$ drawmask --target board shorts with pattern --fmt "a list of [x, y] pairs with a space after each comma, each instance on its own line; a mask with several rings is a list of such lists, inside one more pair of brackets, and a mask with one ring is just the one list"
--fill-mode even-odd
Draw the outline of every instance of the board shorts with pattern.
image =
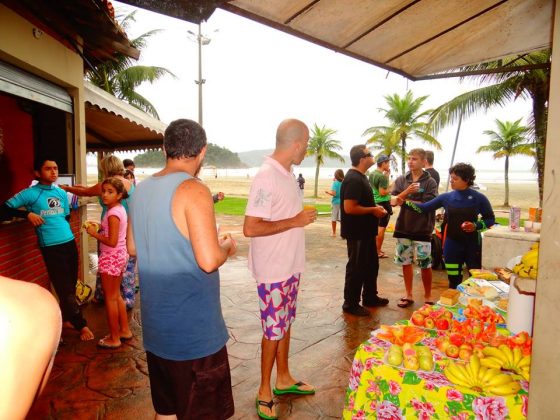
[[396, 253], [394, 261], [398, 265], [402, 266], [412, 264], [414, 260], [414, 254], [416, 254], [416, 260], [420, 268], [423, 269], [431, 268], [432, 264], [431, 251], [431, 242], [420, 241], [416, 241], [404, 238], [397, 238]]
[[295, 319], [296, 315], [298, 288], [301, 275], [297, 274], [284, 281], [275, 283], [258, 283], [257, 289], [259, 298], [259, 305], [261, 317], [261, 323], [264, 336], [269, 340], [281, 340], [284, 336]]
[[128, 254], [125, 248], [120, 248], [110, 252], [101, 252], [99, 256], [98, 265], [98, 272], [103, 274], [107, 274], [113, 276], [118, 276], [122, 275], [125, 270], [128, 260]]

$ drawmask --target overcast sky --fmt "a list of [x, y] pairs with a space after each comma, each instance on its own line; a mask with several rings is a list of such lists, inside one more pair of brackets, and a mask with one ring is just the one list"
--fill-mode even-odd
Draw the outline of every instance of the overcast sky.
[[[477, 86], [454, 78], [434, 81], [411, 82], [405, 78], [230, 13], [218, 9], [204, 25], [201, 33], [212, 40], [202, 48], [203, 78], [207, 80], [203, 87], [203, 122], [210, 142], [226, 147], [235, 152], [273, 148], [275, 131], [279, 122], [288, 117], [299, 118], [311, 126], [315, 123], [338, 131], [334, 137], [342, 142], [345, 156], [353, 145], [365, 142], [363, 131], [372, 126], [386, 124], [378, 108], [386, 106], [384, 95], [396, 94], [403, 95], [411, 88], [415, 96], [430, 95], [425, 103], [427, 108], [435, 107], [459, 94]], [[195, 37], [189, 36], [188, 31], [198, 32], [198, 25], [139, 9], [135, 22], [129, 30], [131, 38], [152, 29], [164, 29], [150, 40], [148, 46], [142, 52], [140, 64], [163, 66], [175, 73], [176, 78], [165, 77], [153, 85], [143, 85], [140, 90], [156, 107], [162, 120], [167, 123], [177, 118], [198, 119], [198, 87], [194, 82], [198, 77], [198, 48]], [[463, 122], [455, 161], [475, 162], [478, 169], [503, 168], [503, 160], [495, 162], [489, 154], [476, 155], [475, 151], [479, 146], [488, 143], [488, 138], [481, 133], [487, 129], [495, 129], [494, 119], [513, 121], [520, 118], [527, 124], [530, 108], [529, 102], [519, 100], [504, 109], [497, 108]], [[436, 136], [444, 148], [436, 154], [435, 167], [446, 169], [449, 165], [457, 127], [449, 127]], [[512, 164], [513, 169], [529, 169], [532, 165], [532, 158], [514, 157]], [[132, 10], [132, 7], [114, 2], [118, 10]], [[409, 141], [409, 147], [422, 146], [419, 142]]]

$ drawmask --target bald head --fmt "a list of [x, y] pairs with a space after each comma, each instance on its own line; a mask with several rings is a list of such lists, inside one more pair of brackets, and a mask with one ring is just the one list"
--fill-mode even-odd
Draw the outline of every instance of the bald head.
[[306, 125], [302, 121], [295, 119], [286, 119], [280, 123], [277, 129], [276, 136], [276, 149], [283, 150], [288, 148], [296, 142], [299, 141], [307, 141], [309, 135], [309, 131]]

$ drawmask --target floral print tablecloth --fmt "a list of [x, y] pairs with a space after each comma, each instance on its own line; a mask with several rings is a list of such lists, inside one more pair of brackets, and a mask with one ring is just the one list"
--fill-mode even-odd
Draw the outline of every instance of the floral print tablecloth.
[[373, 337], [361, 345], [355, 354], [345, 399], [343, 420], [389, 419], [446, 419], [459, 420], [482, 419], [487, 420], [510, 419], [525, 419], [527, 415], [528, 393], [528, 382], [521, 381], [522, 388], [518, 394], [506, 397], [486, 395], [450, 383], [442, 372], [440, 364], [443, 358], [436, 350], [433, 336], [426, 338], [420, 343], [431, 347], [437, 364], [433, 372], [410, 371], [393, 367], [384, 363], [385, 352], [391, 343]]

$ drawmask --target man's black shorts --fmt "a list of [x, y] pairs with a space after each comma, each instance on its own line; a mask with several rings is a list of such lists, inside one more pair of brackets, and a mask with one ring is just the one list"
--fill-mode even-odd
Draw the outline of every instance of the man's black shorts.
[[162, 415], [176, 415], [179, 420], [188, 419], [226, 419], [232, 417], [234, 413], [234, 406], [227, 350], [225, 345], [221, 350], [212, 355], [199, 359], [184, 361], [175, 361], [161, 358], [147, 351], [147, 360], [152, 399], [156, 413]]
[[382, 201], [384, 202], [375, 203], [377, 204], [383, 207], [384, 207], [387, 212], [387, 215], [382, 218], [379, 219], [378, 224], [379, 227], [387, 227], [390, 217], [393, 213], [392, 206], [390, 205], [390, 201]]

